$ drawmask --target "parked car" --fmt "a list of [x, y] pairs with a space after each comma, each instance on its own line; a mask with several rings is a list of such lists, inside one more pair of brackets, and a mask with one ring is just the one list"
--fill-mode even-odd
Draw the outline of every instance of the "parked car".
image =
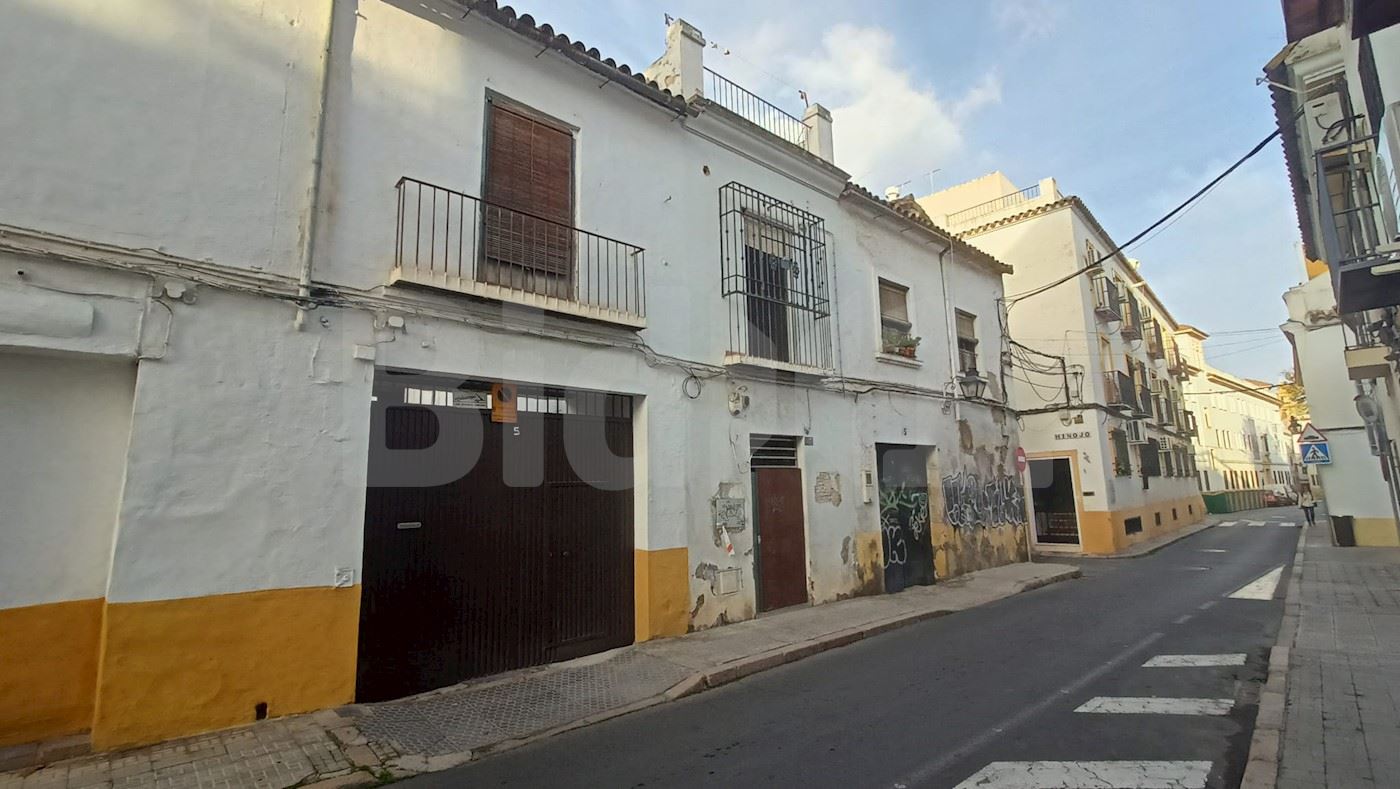
[[1285, 490], [1266, 490], [1264, 494], [1264, 502], [1266, 507], [1275, 507], [1288, 506], [1296, 504], [1297, 498], [1293, 492]]

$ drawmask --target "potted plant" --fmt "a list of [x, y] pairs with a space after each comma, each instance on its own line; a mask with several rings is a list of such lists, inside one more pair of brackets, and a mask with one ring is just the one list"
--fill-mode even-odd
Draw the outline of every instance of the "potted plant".
[[882, 337], [883, 352], [901, 356], [912, 359], [916, 357], [916, 349], [922, 338], [912, 336], [906, 333], [889, 330], [884, 330]]

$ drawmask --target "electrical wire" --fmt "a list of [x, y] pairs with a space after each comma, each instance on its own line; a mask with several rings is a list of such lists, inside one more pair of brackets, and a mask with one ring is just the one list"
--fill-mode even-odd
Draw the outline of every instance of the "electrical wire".
[[1092, 263], [1054, 281], [1006, 299], [1008, 308], [1018, 302], [1049, 290], [1059, 285], [1072, 280], [1089, 271], [1097, 269], [1102, 263], [1121, 253], [1123, 249], [1134, 244], [1157, 228], [1170, 220], [1208, 192], [1217, 184], [1258, 153], [1270, 142], [1281, 134], [1281, 129], [1275, 129], [1248, 152], [1207, 184], [1165, 215], [1130, 239], [1104, 255]]

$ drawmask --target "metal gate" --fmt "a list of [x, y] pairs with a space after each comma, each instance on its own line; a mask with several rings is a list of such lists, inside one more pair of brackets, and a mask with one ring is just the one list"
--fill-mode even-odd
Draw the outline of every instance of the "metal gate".
[[894, 593], [912, 585], [929, 585], [935, 582], [934, 556], [931, 539], [927, 467], [929, 450], [917, 446], [877, 444], [876, 448], [884, 570], [885, 593]]
[[493, 421], [489, 383], [380, 372], [376, 377], [369, 463], [356, 698], [362, 702], [396, 698], [487, 674], [571, 658], [633, 642], [633, 514], [631, 400], [623, 395], [519, 387], [515, 423]]

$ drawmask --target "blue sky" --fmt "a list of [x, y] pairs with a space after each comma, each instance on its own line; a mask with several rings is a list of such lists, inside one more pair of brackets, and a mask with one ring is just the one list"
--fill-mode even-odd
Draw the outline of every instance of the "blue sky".
[[[1063, 192], [1080, 196], [1119, 243], [1132, 237], [1226, 167], [1274, 129], [1268, 92], [1254, 80], [1284, 42], [1279, 0], [1124, 2], [1120, 0], [862, 0], [594, 0], [526, 0], [515, 8], [638, 69], [650, 63], [664, 49], [664, 14], [684, 17], [711, 41], [705, 64], [799, 115], [799, 88], [833, 110], [837, 163], [877, 194], [895, 183], [920, 195], [998, 169], [1023, 186], [1053, 175]], [[1301, 278], [1296, 226], [1281, 150], [1275, 141], [1169, 228], [1128, 250], [1176, 319], [1219, 334], [1206, 344], [1212, 363], [1240, 375], [1271, 380], [1292, 363], [1281, 333], [1226, 334], [1276, 326], [1287, 318], [1280, 294]]]

